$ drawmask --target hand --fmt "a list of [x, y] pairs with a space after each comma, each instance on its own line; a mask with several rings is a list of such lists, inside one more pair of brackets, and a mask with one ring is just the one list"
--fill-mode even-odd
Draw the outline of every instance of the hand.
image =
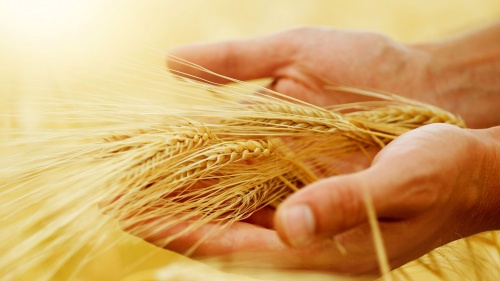
[[[372, 198], [378, 217], [391, 266], [397, 267], [447, 242], [485, 230], [500, 228], [499, 223], [494, 220], [500, 210], [496, 207], [500, 196], [495, 185], [498, 180], [499, 161], [498, 142], [483, 131], [460, 129], [443, 124], [426, 126], [403, 135], [381, 151], [370, 168], [360, 172], [325, 179], [311, 185], [291, 196], [275, 211], [267, 209], [256, 212], [247, 222], [238, 222], [212, 239], [200, 243], [194, 252], [195, 256], [237, 255], [281, 267], [322, 269], [351, 273], [377, 272], [377, 263], [363, 200], [364, 191]], [[397, 43], [381, 35], [363, 32], [354, 32], [317, 28], [301, 28], [256, 39], [179, 47], [170, 51], [173, 55], [200, 65], [215, 72], [241, 80], [270, 77], [275, 80], [270, 89], [322, 106], [359, 100], [348, 96], [325, 91], [324, 86], [333, 83], [384, 90], [438, 105], [461, 114], [470, 126], [481, 127], [499, 123], [494, 108], [499, 95], [465, 95], [465, 91], [454, 91], [450, 78], [442, 79], [440, 70], [450, 74], [449, 68], [439, 58], [445, 50], [453, 50], [452, 44], [409, 46]], [[162, 228], [162, 218], [148, 221], [146, 227], [135, 234], [161, 246], [162, 239], [188, 225], [179, 225], [174, 228]], [[167, 245], [169, 249], [184, 252], [214, 230], [214, 225], [206, 225], [194, 233], [182, 237]], [[178, 64], [171, 60], [168, 65], [172, 70], [225, 84], [224, 79]], [[461, 89], [474, 89], [481, 94], [480, 87], [472, 87], [469, 80], [461, 79]], [[478, 112], [474, 106], [464, 107], [468, 102], [486, 109]], [[307, 215], [299, 218], [300, 210]], [[498, 139], [498, 128], [494, 131]]]
[[[278, 209], [276, 213], [270, 209], [264, 209], [256, 213], [246, 222], [237, 222], [228, 229], [199, 245], [194, 251], [193, 256], [224, 256], [252, 262], [259, 261], [259, 265], [293, 268], [304, 268], [356, 274], [377, 272], [377, 261], [363, 199], [363, 192], [367, 192], [372, 199], [378, 217], [390, 264], [394, 268], [412, 260], [443, 244], [479, 232], [500, 227], [494, 212], [483, 207], [492, 205], [487, 202], [494, 179], [485, 175], [495, 175], [495, 166], [481, 165], [481, 163], [491, 163], [491, 150], [484, 142], [484, 133], [471, 130], [460, 129], [450, 125], [434, 124], [411, 131], [392, 142], [378, 154], [371, 167], [360, 172], [325, 179], [317, 182], [290, 196]], [[161, 227], [164, 223], [160, 217], [129, 231], [138, 234], [148, 241], [163, 246], [161, 240], [189, 225], [178, 225], [174, 228]], [[191, 234], [181, 237], [165, 247], [182, 253], [214, 231], [215, 226], [209, 224]]]
[[[355, 96], [325, 90], [325, 85], [339, 84], [386, 91], [435, 105], [461, 116], [470, 128], [485, 128], [499, 125], [500, 85], [500, 50], [497, 43], [500, 39], [500, 23], [463, 36], [437, 42], [414, 45], [407, 45], [396, 42], [379, 33], [346, 31], [328, 28], [298, 28], [255, 39], [183, 46], [172, 49], [171, 54], [223, 75], [241, 80], [269, 77], [275, 79], [270, 88], [284, 94], [321, 106], [362, 100], [361, 96]], [[193, 69], [169, 60], [168, 65], [170, 69], [219, 83], [228, 82], [223, 79], [202, 71]]]
[[[344, 85], [371, 88], [389, 91], [414, 98], [419, 97], [424, 101], [435, 102], [432, 86], [428, 82], [427, 71], [430, 54], [393, 41], [387, 37], [378, 33], [345, 31], [327, 28], [298, 28], [268, 36], [254, 39], [182, 46], [170, 50], [170, 54], [206, 68], [216, 73], [240, 80], [246, 80], [269, 77], [275, 79], [270, 88], [281, 93], [321, 106], [328, 106], [333, 104], [360, 100], [359, 96], [340, 95], [325, 90], [324, 86], [339, 83]], [[219, 83], [224, 83], [228, 81], [205, 72], [182, 65], [170, 59], [168, 65], [170, 69]]]

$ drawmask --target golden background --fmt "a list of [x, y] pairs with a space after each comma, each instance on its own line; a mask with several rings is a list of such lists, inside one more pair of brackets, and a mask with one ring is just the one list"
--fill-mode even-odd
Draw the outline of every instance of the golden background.
[[[500, 0], [473, 0], [409, 1], [385, 0], [374, 1], [304, 0], [245, 1], [229, 0], [126, 1], [70, 0], [63, 1], [49, 0], [0, 0], [0, 97], [1, 129], [17, 127], [24, 130], [36, 127], [39, 121], [33, 109], [22, 105], [22, 101], [28, 101], [38, 95], [56, 94], [70, 96], [81, 91], [104, 89], [101, 93], [121, 91], [128, 95], [143, 96], [141, 80], [134, 80], [138, 87], [120, 86], [121, 74], [126, 73], [147, 79], [147, 74], [136, 69], [142, 66], [164, 68], [163, 55], [171, 46], [192, 42], [222, 40], [255, 36], [277, 31], [300, 25], [321, 25], [339, 28], [365, 29], [383, 32], [400, 41], [411, 42], [434, 40], [455, 34], [472, 27], [500, 20]], [[244, 280], [243, 277], [223, 274], [162, 250], [158, 250], [137, 239], [126, 236], [116, 229], [111, 229], [117, 237], [125, 239], [123, 243], [103, 253], [99, 258], [85, 267], [80, 280], [115, 280], [129, 276], [130, 280], [147, 280], [146, 275], [136, 275], [144, 270], [170, 264], [165, 276], [171, 280], [226, 280]], [[22, 113], [22, 122], [14, 122], [10, 113]], [[14, 109], [6, 101], [21, 100], [20, 106]], [[76, 265], [80, 261], [76, 258], [72, 262]], [[73, 270], [70, 262], [67, 271]], [[4, 134], [0, 140], [9, 138]]]
[[[330, 0], [277, 0], [269, 1], [255, 0], [251, 1], [233, 0], [192, 0], [176, 1], [168, 0], [122, 1], [100, 0], [0, 0], [0, 80], [3, 87], [15, 85], [57, 85], [75, 90], [74, 80], [82, 82], [86, 74], [106, 76], [111, 75], [121, 61], [131, 58], [149, 64], [163, 66], [162, 55], [170, 46], [199, 41], [211, 41], [256, 36], [300, 25], [324, 25], [338, 28], [365, 29], [383, 32], [398, 40], [413, 42], [436, 39], [457, 33], [467, 28], [500, 19], [500, 2], [496, 0], [473, 0], [408, 1], [386, 0], [373, 1], [365, 0], [346, 1]], [[2, 89], [3, 94], [10, 95], [12, 89]]]

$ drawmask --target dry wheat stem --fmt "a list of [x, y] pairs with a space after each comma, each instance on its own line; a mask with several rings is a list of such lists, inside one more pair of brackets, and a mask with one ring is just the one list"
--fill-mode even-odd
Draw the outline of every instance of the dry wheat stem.
[[[40, 115], [51, 122], [44, 130], [28, 132], [12, 130], [13, 141], [5, 145], [5, 150], [15, 149], [24, 152], [8, 155], [8, 166], [0, 168], [0, 216], [5, 223], [1, 232], [0, 247], [5, 252], [0, 262], [0, 271], [9, 273], [6, 278], [18, 279], [43, 265], [41, 279], [48, 280], [57, 275], [78, 251], [86, 252], [84, 262], [105, 246], [107, 217], [114, 218], [132, 233], [154, 235], [166, 229], [182, 226], [181, 230], [158, 242], [165, 246], [181, 236], [195, 233], [207, 225], [215, 227], [193, 245], [187, 254], [237, 221], [243, 220], [264, 207], [276, 207], [292, 193], [321, 178], [338, 174], [337, 167], [356, 152], [371, 160], [368, 150], [380, 148], [407, 131], [430, 123], [441, 122], [464, 126], [460, 118], [438, 108], [392, 95], [344, 86], [329, 87], [330, 90], [345, 91], [372, 97], [375, 101], [338, 105], [322, 108], [261, 88], [252, 87], [247, 83], [228, 78], [233, 84], [224, 86], [193, 81], [177, 75], [176, 82], [161, 83], [155, 69], [146, 69], [156, 79], [143, 90], [165, 93], [163, 87], [175, 95], [190, 95], [197, 103], [181, 105], [127, 98], [108, 90], [109, 98], [90, 94], [67, 98], [38, 99]], [[500, 252], [497, 237], [481, 236], [477, 243], [471, 242], [468, 247], [475, 249], [489, 243]], [[445, 272], [423, 262], [423, 266], [441, 278], [447, 278]], [[55, 127], [50, 118], [65, 121]], [[178, 62], [209, 72], [177, 58]], [[429, 255], [431, 262], [437, 263], [437, 256]], [[149, 223], [156, 218], [161, 221], [161, 225]], [[76, 268], [71, 277], [79, 275]]]

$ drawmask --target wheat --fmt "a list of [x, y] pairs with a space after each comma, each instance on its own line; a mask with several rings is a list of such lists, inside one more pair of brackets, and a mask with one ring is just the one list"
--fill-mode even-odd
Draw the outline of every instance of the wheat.
[[[15, 140], [3, 150], [27, 151], [8, 158], [9, 165], [0, 169], [0, 217], [6, 222], [0, 234], [0, 248], [4, 253], [0, 263], [1, 272], [8, 272], [0, 280], [33, 280], [33, 271], [39, 280], [77, 279], [79, 267], [68, 274], [64, 273], [63, 267], [80, 252], [82, 268], [104, 249], [121, 241], [110, 241], [109, 230], [111, 219], [118, 221], [123, 228], [138, 235], [155, 235], [166, 229], [189, 225], [159, 240], [157, 245], [166, 246], [180, 237], [194, 233], [207, 225], [214, 226], [214, 231], [203, 236], [187, 253], [236, 222], [247, 219], [262, 208], [275, 208], [292, 193], [321, 178], [360, 170], [371, 163], [371, 154], [407, 131], [430, 123], [439, 122], [465, 126], [460, 118], [438, 108], [387, 94], [341, 86], [333, 88], [374, 97], [377, 101], [338, 105], [322, 108], [298, 101], [273, 92], [273, 97], [244, 89], [246, 83], [234, 80], [235, 84], [223, 87], [209, 85], [209, 92], [218, 94], [216, 98], [206, 96], [207, 85], [181, 78], [170, 86], [173, 93], [191, 94], [201, 105], [149, 105], [117, 97], [112, 106], [94, 97], [83, 103], [73, 102], [78, 111], [66, 112], [74, 118], [90, 118], [88, 126], [82, 125], [76, 130], [48, 130], [48, 134], [28, 135], [26, 140]], [[484, 235], [477, 243], [468, 244], [471, 249], [489, 243], [498, 248], [497, 238]], [[428, 255], [421, 264], [442, 278], [446, 278], [445, 270], [438, 271], [427, 263], [427, 259], [437, 259], [436, 255]], [[345, 168], [346, 160], [360, 154], [362, 161]], [[236, 95], [247, 103], [237, 103], [226, 97]], [[72, 101], [60, 101], [66, 110]], [[207, 104], [208, 99], [215, 99], [217, 104]], [[161, 225], [150, 223], [160, 218]]]
[[454, 115], [441, 109], [429, 106], [424, 107], [422, 106], [401, 105], [401, 106], [396, 105], [389, 107], [381, 107], [366, 111], [360, 111], [346, 114], [347, 119], [353, 121], [353, 120], [369, 122], [371, 124], [394, 124], [409, 129], [413, 129], [425, 125], [433, 123], [447, 123], [461, 127], [465, 127], [465, 124], [461, 118]]
[[349, 131], [359, 131], [360, 129], [352, 124], [340, 115], [323, 109], [311, 107], [306, 107], [301, 105], [282, 102], [285, 104], [279, 104], [273, 103], [254, 105], [243, 106], [238, 115], [231, 116], [232, 120], [224, 120], [224, 123], [233, 126], [239, 126], [251, 130], [252, 127], [261, 128], [270, 133], [277, 132], [281, 134], [288, 133], [296, 135], [306, 132], [310, 133], [312, 132], [326, 134], [332, 134]]

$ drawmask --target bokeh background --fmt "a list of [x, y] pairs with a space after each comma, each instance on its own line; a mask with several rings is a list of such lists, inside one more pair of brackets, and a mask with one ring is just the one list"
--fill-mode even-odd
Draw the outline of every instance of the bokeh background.
[[[144, 96], [147, 72], [137, 70], [146, 67], [163, 71], [165, 52], [172, 46], [194, 42], [222, 40], [257, 36], [301, 25], [320, 25], [338, 28], [364, 29], [382, 32], [398, 40], [410, 43], [444, 38], [471, 28], [500, 20], [500, 0], [440, 0], [436, 1], [360, 0], [343, 1], [339, 0], [155, 0], [0, 0], [0, 114], [0, 129], [13, 128], [28, 130], [36, 127], [39, 123], [33, 108], [23, 105], [23, 101], [28, 101], [40, 95], [62, 95], [70, 97], [84, 91], [102, 89], [102, 95], [113, 92], [122, 92], [128, 95]], [[130, 280], [140, 280], [140, 273], [147, 269], [170, 266], [164, 273], [173, 280], [213, 280], [204, 278], [211, 276], [220, 280], [243, 280], [242, 276], [229, 275], [207, 268], [169, 252], [157, 249], [139, 240], [121, 233], [118, 229], [109, 229], [124, 242], [102, 253], [98, 259], [88, 264], [84, 269], [80, 280], [117, 280], [123, 278]], [[145, 79], [130, 79], [124, 87], [121, 81], [126, 74]], [[22, 112], [23, 122], [8, 117]], [[21, 101], [18, 107], [12, 108], [12, 100]], [[80, 262], [75, 257], [74, 266]], [[67, 271], [73, 270], [69, 263]], [[3, 134], [0, 141], [8, 137]]]
[[350, 1], [328, 0], [177, 0], [0, 0], [0, 81], [3, 86], [15, 84], [28, 85], [55, 83], [61, 87], [76, 87], [70, 82], [81, 81], [88, 73], [104, 76], [111, 75], [119, 66], [118, 61], [132, 58], [144, 63], [163, 66], [163, 53], [174, 45], [200, 41], [209, 41], [256, 36], [300, 25], [321, 25], [339, 28], [366, 29], [383, 32], [398, 40], [409, 42], [433, 40], [455, 34], [471, 27], [500, 19], [500, 2], [496, 0], [441, 0], [437, 1], [357, 0]]

